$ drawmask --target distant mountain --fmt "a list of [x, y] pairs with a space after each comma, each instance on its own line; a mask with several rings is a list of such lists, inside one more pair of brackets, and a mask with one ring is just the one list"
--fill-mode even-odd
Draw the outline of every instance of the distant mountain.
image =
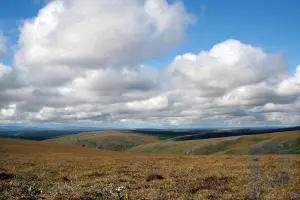
[[[188, 129], [156, 129], [152, 128], [136, 129], [127, 129], [119, 130], [123, 132], [129, 131], [133, 133], [154, 136], [160, 139], [171, 139], [176, 141], [193, 140], [213, 138], [224, 137], [237, 136], [259, 134], [263, 134], [275, 132], [290, 131], [296, 130], [300, 130], [300, 126], [295, 127], [281, 128], [268, 128], [264, 127], [256, 128], [245, 128], [239, 129], [235, 128], [229, 129], [230, 128], [224, 129], [205, 129], [198, 128]], [[50, 127], [22, 126], [0, 126], [0, 137], [11, 138], [15, 138], [33, 140], [44, 140], [60, 136], [78, 134], [83, 132], [100, 131], [108, 130], [107, 128], [85, 127], [70, 126], [64, 127]]]
[[62, 126], [64, 127], [58, 126], [51, 126], [53, 127], [47, 126], [48, 127], [40, 126], [28, 126], [10, 125], [0, 125], [0, 131], [19, 131], [36, 130], [107, 130], [107, 128], [92, 127], [74, 126]]
[[16, 125], [12, 126], [10, 126], [6, 125], [8, 126], [3, 125], [1, 126], [0, 124], [0, 131], [10, 131], [25, 130], [38, 130], [38, 127], [24, 126], [14, 126]]
[[7, 130], [4, 130], [0, 131], [0, 138], [11, 138], [18, 139], [37, 140], [44, 140], [64, 135], [76, 134], [82, 132], [81, 130], [68, 131], [50, 130], [12, 130], [14, 131]]

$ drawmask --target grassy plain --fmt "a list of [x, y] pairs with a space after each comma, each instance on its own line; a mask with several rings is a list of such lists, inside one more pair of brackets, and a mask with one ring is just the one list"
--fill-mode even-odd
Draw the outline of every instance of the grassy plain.
[[54, 199], [58, 200], [67, 199], [77, 200], [114, 199], [234, 199], [300, 199], [300, 155], [264, 155], [259, 158], [246, 155], [200, 155], [150, 154], [99, 150], [73, 146], [62, 145], [50, 142], [41, 142], [20, 140], [0, 139], [0, 199], [5, 200], [22, 198], [27, 199]]

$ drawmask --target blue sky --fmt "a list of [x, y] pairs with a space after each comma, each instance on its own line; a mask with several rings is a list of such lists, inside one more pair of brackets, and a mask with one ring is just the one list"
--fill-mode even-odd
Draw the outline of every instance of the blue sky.
[[12, 50], [15, 46], [17, 42], [19, 34], [19, 28], [22, 24], [23, 20], [35, 17], [40, 9], [45, 5], [41, 3], [39, 3], [43, 1], [24, 0], [20, 1], [16, 0], [3, 0], [0, 4], [1, 4], [0, 9], [0, 31], [5, 35], [6, 39], [6, 43], [10, 50], [10, 54], [8, 57], [4, 58], [4, 63], [8, 65], [11, 65], [13, 57], [12, 52]]
[[[266, 52], [270, 53], [283, 52], [289, 64], [292, 74], [298, 64], [300, 64], [299, 56], [300, 48], [300, 0], [294, 0], [283, 1], [279, 0], [253, 0], [249, 1], [233, 0], [223, 1], [211, 0], [192, 0], [190, 1], [184, 1], [186, 8], [197, 16], [198, 20], [196, 24], [188, 29], [187, 42], [179, 48], [168, 54], [164, 59], [168, 60], [168, 56], [175, 55], [179, 53], [189, 52], [196, 53], [203, 49], [210, 49], [213, 45], [221, 42], [229, 38], [233, 38], [249, 44], [263, 48]], [[203, 14], [203, 6], [205, 8]]]
[[[161, 57], [150, 60], [147, 64], [159, 68], [167, 65], [178, 54], [182, 54], [188, 52], [197, 53], [201, 50], [208, 50], [215, 44], [219, 43], [229, 38], [233, 38], [239, 40], [244, 43], [248, 43], [254, 46], [258, 46], [269, 53], [283, 52], [290, 68], [290, 72], [294, 73], [296, 66], [300, 64], [299, 58], [300, 46], [300, 0], [290, 0], [286, 1], [278, 0], [253, 0], [249, 1], [233, 0], [222, 1], [216, 0], [185, 0], [184, 2], [186, 9], [194, 14], [198, 21], [188, 29], [186, 41], [180, 46], [168, 52]], [[0, 29], [8, 39], [7, 43], [11, 46], [15, 45], [18, 37], [18, 29], [23, 20], [34, 17], [38, 13], [39, 9], [43, 7], [45, 0], [2, 0], [0, 10]], [[4, 63], [11, 65], [12, 55], [4, 60]]]

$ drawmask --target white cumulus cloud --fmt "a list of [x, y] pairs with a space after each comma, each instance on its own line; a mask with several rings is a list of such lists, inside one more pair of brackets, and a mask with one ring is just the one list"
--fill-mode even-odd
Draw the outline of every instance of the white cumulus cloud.
[[[180, 44], [184, 39], [187, 26], [194, 21], [193, 16], [185, 10], [183, 3], [169, 3], [165, 0], [134, 0], [130, 1], [108, 0], [55, 0], [46, 5], [35, 18], [26, 20], [20, 29], [19, 48], [15, 51], [13, 66], [9, 67], [0, 64], [0, 120], [4, 123], [46, 123], [116, 125], [146, 126], [185, 125], [207, 125], [300, 124], [300, 65], [293, 76], [288, 74], [288, 65], [281, 54], [265, 52], [262, 48], [233, 39], [226, 40], [207, 50], [199, 50], [199, 54], [187, 53], [175, 56], [172, 62], [161, 69], [145, 65], [148, 60], [159, 56]], [[7, 52], [3, 39], [0, 38], [0, 57]]]
[[46, 78], [49, 85], [57, 80], [48, 79], [48, 75], [56, 76], [58, 82], [67, 81], [68, 77], [78, 76], [82, 71], [88, 68], [96, 69], [103, 68], [118, 68], [138, 64], [146, 59], [157, 56], [169, 49], [174, 47], [181, 43], [184, 38], [186, 25], [192, 23], [193, 19], [185, 10], [183, 4], [178, 2], [171, 4], [164, 0], [148, 0], [144, 1], [134, 0], [130, 1], [108, 0], [99, 1], [89, 0], [57, 0], [50, 3], [40, 11], [37, 17], [31, 20], [27, 20], [21, 29], [20, 42], [20, 49], [16, 56], [16, 62], [18, 67], [29, 74], [31, 79], [40, 83]]

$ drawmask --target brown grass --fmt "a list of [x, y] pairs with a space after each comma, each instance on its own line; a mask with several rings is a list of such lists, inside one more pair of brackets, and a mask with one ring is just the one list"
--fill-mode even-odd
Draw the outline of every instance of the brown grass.
[[[217, 155], [195, 156], [156, 154], [149, 154], [122, 152], [116, 152], [79, 147], [67, 146], [52, 143], [4, 139], [0, 139], [0, 173], [12, 174], [10, 178], [0, 180], [0, 199], [6, 200], [24, 197], [37, 197], [47, 199], [148, 199], [266, 199], [300, 199], [300, 157], [296, 155], [290, 155], [284, 160], [285, 156], [271, 155], [263, 155], [261, 159], [243, 155]], [[156, 176], [150, 181], [146, 180], [152, 175]], [[249, 171], [254, 173], [249, 177]], [[159, 176], [164, 178], [157, 178]]]

